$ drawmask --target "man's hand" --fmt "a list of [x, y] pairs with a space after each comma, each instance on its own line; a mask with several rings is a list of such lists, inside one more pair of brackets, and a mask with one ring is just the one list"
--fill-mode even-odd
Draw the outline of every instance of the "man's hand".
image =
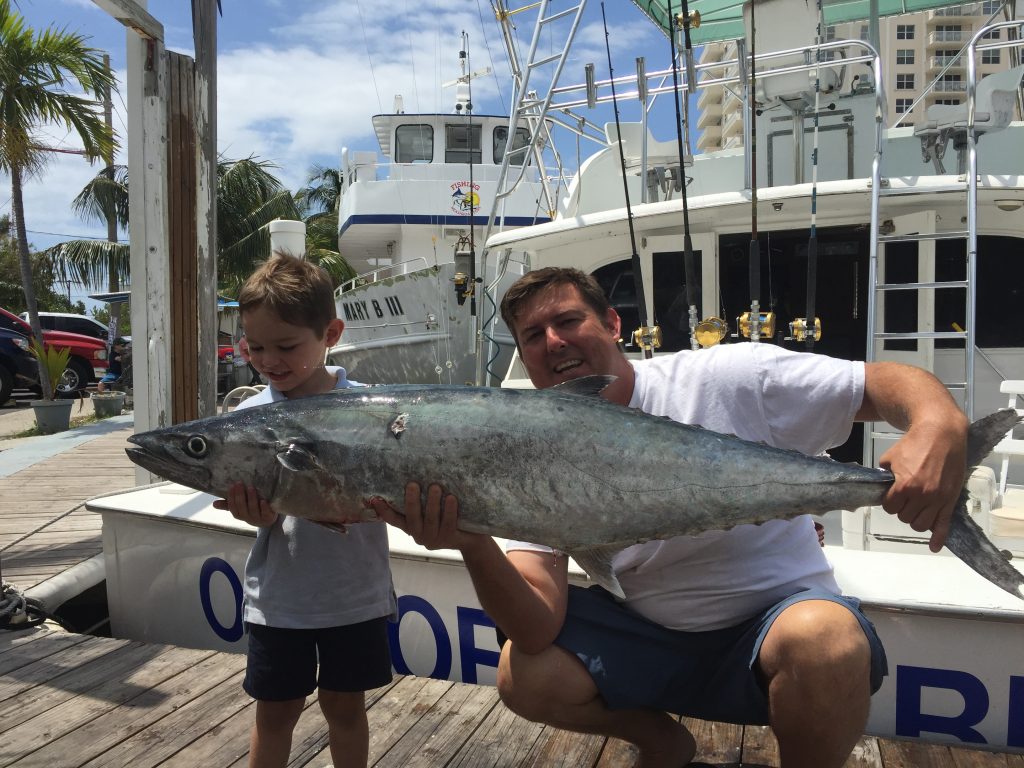
[[416, 543], [430, 550], [443, 549], [466, 549], [490, 537], [467, 533], [458, 529], [458, 500], [454, 495], [445, 493], [439, 484], [430, 484], [424, 499], [419, 483], [409, 482], [405, 490], [404, 509], [401, 513], [380, 497], [371, 498], [367, 503], [382, 520], [408, 533]]
[[226, 499], [213, 501], [213, 508], [229, 511], [237, 519], [257, 527], [265, 527], [273, 525], [278, 517], [267, 501], [261, 498], [253, 486], [246, 487], [243, 483], [237, 482], [230, 487]]
[[896, 479], [883, 500], [883, 508], [919, 532], [932, 530], [929, 546], [932, 552], [938, 552], [945, 543], [954, 509], [965, 482], [966, 432], [960, 424], [914, 424], [900, 440], [880, 457], [880, 466], [893, 472]]

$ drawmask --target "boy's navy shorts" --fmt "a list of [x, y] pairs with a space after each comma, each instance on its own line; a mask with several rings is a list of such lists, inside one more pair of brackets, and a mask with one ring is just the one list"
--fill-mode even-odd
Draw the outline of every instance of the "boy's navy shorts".
[[247, 623], [248, 641], [247, 669], [243, 684], [244, 690], [256, 700], [281, 701], [304, 698], [318, 688], [337, 692], [362, 692], [385, 685], [392, 680], [391, 658], [387, 634], [387, 616], [357, 624], [319, 629], [287, 629]]
[[566, 622], [554, 643], [576, 656], [586, 666], [609, 709], [651, 708], [708, 720], [744, 724], [769, 724], [768, 702], [754, 666], [764, 637], [774, 620], [790, 605], [805, 600], [827, 600], [846, 606], [857, 618], [869, 642], [871, 653], [871, 692], [877, 691], [887, 673], [886, 655], [872, 623], [861, 613], [858, 600], [821, 590], [801, 591], [766, 609], [763, 613], [735, 627], [703, 632], [683, 632], [665, 628], [622, 606], [611, 594], [599, 587], [585, 588], [570, 586]]

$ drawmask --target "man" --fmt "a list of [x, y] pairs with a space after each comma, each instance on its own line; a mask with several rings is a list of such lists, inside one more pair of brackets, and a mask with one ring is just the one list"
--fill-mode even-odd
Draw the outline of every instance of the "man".
[[[498, 667], [498, 687], [505, 705], [524, 717], [571, 730], [615, 736], [637, 745], [641, 768], [685, 766], [697, 751], [692, 735], [665, 711], [707, 719], [772, 725], [784, 768], [841, 767], [864, 729], [871, 695], [886, 674], [884, 650], [856, 600], [841, 597], [809, 517], [636, 545], [621, 551], [612, 563], [627, 598], [621, 604], [601, 589], [569, 587], [566, 556], [532, 544], [510, 541], [506, 556], [492, 539], [456, 530], [458, 501], [433, 484], [422, 499], [419, 485], [409, 484], [403, 515], [375, 499], [377, 513], [429, 548], [459, 548], [483, 607], [507, 636]], [[919, 531], [932, 530], [931, 549], [942, 547], [955, 501], [964, 482], [967, 421], [941, 383], [924, 370], [893, 364], [867, 364], [785, 351], [768, 344], [739, 344], [630, 362], [619, 350], [620, 320], [593, 279], [578, 271], [550, 267], [527, 274], [506, 293], [501, 310], [533, 384], [542, 389], [583, 375], [610, 374], [618, 377], [602, 394], [609, 400], [688, 423], [814, 454], [845, 441], [854, 420], [884, 420], [907, 432], [879, 461], [896, 475], [883, 507]]]

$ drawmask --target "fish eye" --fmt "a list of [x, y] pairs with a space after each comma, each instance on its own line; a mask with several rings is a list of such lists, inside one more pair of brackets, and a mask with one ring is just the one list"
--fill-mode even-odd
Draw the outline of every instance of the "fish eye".
[[192, 456], [198, 458], [202, 458], [207, 452], [208, 447], [205, 439], [202, 436], [194, 435], [189, 437], [185, 445], [187, 452]]

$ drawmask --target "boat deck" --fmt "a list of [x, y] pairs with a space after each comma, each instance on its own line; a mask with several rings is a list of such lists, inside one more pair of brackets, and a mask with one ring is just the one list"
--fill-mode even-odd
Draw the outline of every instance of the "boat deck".
[[[0, 630], [0, 766], [204, 766], [211, 768], [246, 764], [253, 703], [241, 688], [244, 656], [68, 633], [49, 624], [25, 630]], [[502, 707], [493, 688], [409, 676], [367, 695], [371, 738], [370, 763], [374, 766], [458, 766], [627, 768], [635, 764], [635, 751], [621, 741], [571, 733], [527, 722]], [[122, 450], [132, 425], [115, 425], [84, 443], [67, 437], [67, 448], [31, 456], [21, 447], [0, 454], [0, 556], [5, 579], [25, 591], [101, 553], [100, 516], [83, 511], [86, 498], [134, 485], [134, 469]], [[1024, 768], [1024, 756], [864, 737], [847, 763], [848, 767]], [[700, 745], [697, 761], [718, 768], [778, 768], [776, 741], [768, 729], [686, 720]], [[290, 766], [329, 766], [325, 725], [312, 697], [296, 729]]]

